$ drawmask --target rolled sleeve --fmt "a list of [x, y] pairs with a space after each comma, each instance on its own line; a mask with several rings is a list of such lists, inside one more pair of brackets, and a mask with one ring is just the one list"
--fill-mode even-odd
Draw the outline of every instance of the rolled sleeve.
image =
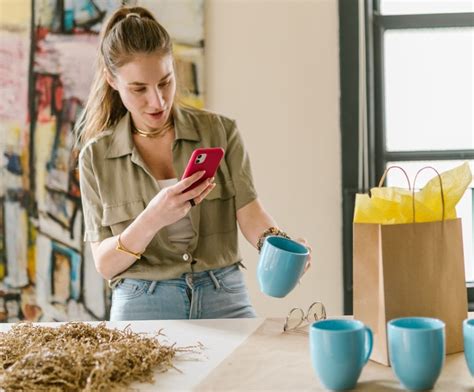
[[227, 164], [229, 168], [235, 190], [235, 204], [236, 210], [238, 210], [257, 198], [257, 194], [253, 182], [250, 160], [247, 152], [245, 149], [242, 138], [235, 121], [232, 121], [230, 126], [227, 130], [227, 149], [225, 155]]
[[109, 227], [102, 226], [103, 209], [96, 178], [94, 174], [92, 159], [92, 154], [90, 146], [84, 148], [79, 156], [79, 173], [81, 196], [85, 228], [84, 235], [84, 241], [95, 242], [101, 241], [113, 235]]

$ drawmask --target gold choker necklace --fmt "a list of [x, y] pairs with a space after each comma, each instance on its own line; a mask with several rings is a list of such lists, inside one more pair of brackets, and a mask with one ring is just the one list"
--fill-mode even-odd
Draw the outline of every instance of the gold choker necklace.
[[173, 128], [173, 122], [174, 121], [170, 120], [163, 127], [153, 131], [144, 131], [138, 128], [134, 125], [132, 120], [132, 131], [133, 133], [143, 137], [151, 138], [155, 138], [164, 136], [167, 132]]

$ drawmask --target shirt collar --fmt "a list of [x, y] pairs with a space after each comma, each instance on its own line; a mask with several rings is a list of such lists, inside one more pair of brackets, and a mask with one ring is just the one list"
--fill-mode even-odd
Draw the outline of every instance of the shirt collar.
[[183, 108], [178, 105], [174, 105], [173, 111], [175, 134], [175, 140], [183, 139], [185, 140], [196, 141], [198, 142], [202, 140], [197, 130], [199, 128], [199, 124], [193, 121], [193, 117], [188, 110]]
[[130, 125], [130, 115], [128, 111], [117, 124], [111, 135], [111, 142], [108, 149], [106, 154], [106, 158], [115, 158], [130, 154], [131, 154], [134, 148]]
[[[117, 124], [111, 135], [111, 142], [106, 155], [107, 158], [115, 158], [130, 154], [132, 154], [134, 147], [131, 131], [130, 120], [130, 114], [128, 111]], [[181, 139], [200, 142], [201, 138], [197, 130], [199, 124], [194, 124], [193, 118], [188, 111], [179, 107], [179, 105], [174, 105], [173, 112], [175, 135], [175, 140]]]

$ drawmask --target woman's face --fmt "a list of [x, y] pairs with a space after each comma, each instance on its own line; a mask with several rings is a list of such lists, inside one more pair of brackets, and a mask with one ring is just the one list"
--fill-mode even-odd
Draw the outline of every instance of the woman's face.
[[110, 85], [119, 92], [121, 98], [124, 105], [131, 114], [134, 123], [137, 128], [146, 131], [152, 131], [163, 126], [168, 121], [171, 111], [176, 91], [176, 81], [174, 71], [172, 55], [164, 55], [156, 53], [147, 54], [143, 53], [135, 56], [133, 61], [127, 63], [118, 69], [114, 78], [108, 75], [107, 79]]

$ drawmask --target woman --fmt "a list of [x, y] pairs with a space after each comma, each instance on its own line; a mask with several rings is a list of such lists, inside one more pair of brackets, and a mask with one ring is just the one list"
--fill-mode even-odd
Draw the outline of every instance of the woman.
[[[117, 9], [102, 31], [97, 73], [83, 115], [78, 125], [82, 147], [79, 159], [80, 179], [85, 222], [85, 240], [90, 242], [97, 271], [113, 286], [111, 320], [255, 317], [240, 269], [241, 263], [237, 240], [237, 222], [246, 239], [257, 248], [267, 234], [285, 235], [260, 203], [253, 185], [249, 160], [234, 121], [216, 114], [179, 105], [176, 98], [176, 79], [170, 36], [148, 10], [139, 7]], [[187, 161], [196, 147], [224, 147], [225, 155], [214, 178], [205, 181], [190, 191], [184, 191], [201, 177], [202, 172], [180, 181]]]

